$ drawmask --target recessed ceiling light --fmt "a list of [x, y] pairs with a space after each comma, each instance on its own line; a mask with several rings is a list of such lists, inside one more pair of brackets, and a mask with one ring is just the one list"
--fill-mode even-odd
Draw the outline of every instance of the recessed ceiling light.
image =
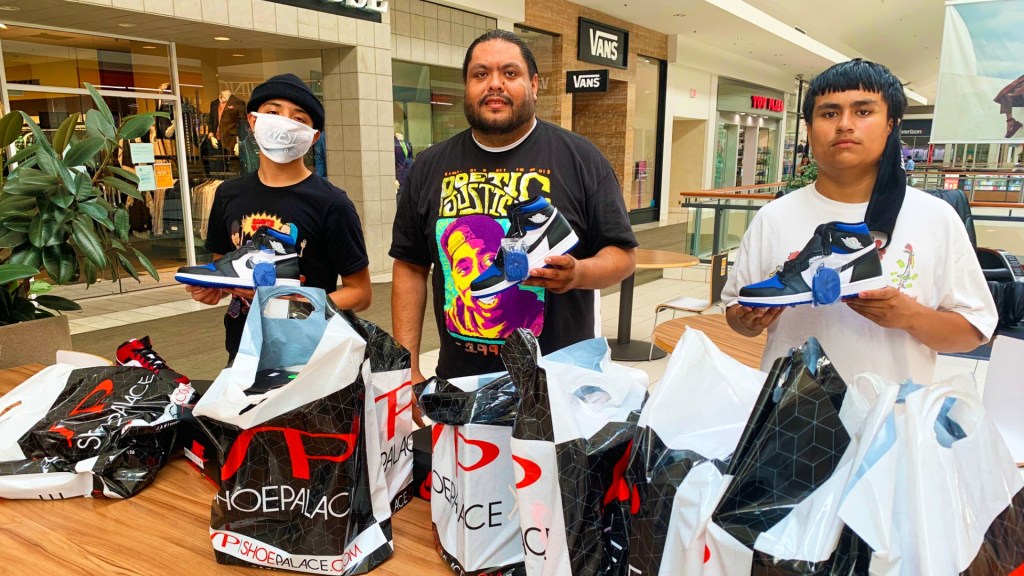
[[144, 49], [149, 50], [157, 49], [156, 48], [156, 46], [150, 45], [145, 45], [141, 47]]
[[118, 25], [119, 27], [128, 28], [133, 28], [137, 26], [136, 24], [132, 23], [119, 23]]
[[0, 11], [7, 11], [12, 12], [21, 10], [20, 9], [20, 7], [8, 5], [2, 5], [4, 6], [0, 6]]
[[229, 41], [230, 39], [229, 37], [223, 36], [214, 37], [214, 40], [219, 41]]
[[234, 57], [243, 57], [246, 55], [241, 53], [240, 53], [236, 53], [231, 55]]

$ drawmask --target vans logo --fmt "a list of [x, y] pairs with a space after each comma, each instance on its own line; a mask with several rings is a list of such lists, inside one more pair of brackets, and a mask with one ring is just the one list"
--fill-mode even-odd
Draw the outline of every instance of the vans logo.
[[590, 29], [590, 53], [595, 56], [613, 60], [618, 59], [618, 40], [616, 36], [610, 33], [598, 30]]
[[588, 74], [584, 75], [578, 75], [573, 79], [575, 88], [596, 88], [600, 87], [600, 76], [596, 74]]
[[620, 68], [627, 69], [628, 41], [629, 31], [580, 17], [579, 20], [577, 54], [578, 59], [582, 61]]
[[608, 77], [608, 70], [580, 70], [576, 71], [568, 71], [566, 78], [566, 89], [567, 93], [587, 92], [606, 92], [609, 86]]

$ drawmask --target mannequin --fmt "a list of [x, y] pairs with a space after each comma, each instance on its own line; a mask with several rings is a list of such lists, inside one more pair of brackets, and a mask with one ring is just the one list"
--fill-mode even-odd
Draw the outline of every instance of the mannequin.
[[210, 110], [208, 122], [211, 145], [225, 155], [231, 155], [236, 153], [238, 138], [239, 125], [245, 122], [245, 101], [237, 97], [229, 90], [221, 90], [217, 98], [210, 102]]
[[402, 132], [396, 130], [394, 140], [395, 159], [396, 189], [400, 189], [407, 179], [408, 173], [413, 163], [413, 148], [411, 143], [406, 140]]

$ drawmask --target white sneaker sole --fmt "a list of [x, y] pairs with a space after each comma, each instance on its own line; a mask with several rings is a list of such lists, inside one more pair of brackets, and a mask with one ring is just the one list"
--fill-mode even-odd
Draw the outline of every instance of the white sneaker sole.
[[[811, 292], [771, 297], [739, 297], [738, 304], [753, 307], [772, 307], [793, 306], [812, 303], [813, 297]], [[883, 288], [888, 285], [883, 275], [842, 285], [840, 299], [854, 296], [864, 291]]]
[[[252, 278], [239, 278], [219, 277], [178, 272], [175, 276], [175, 281], [184, 284], [207, 288], [213, 288], [230, 289], [234, 288], [243, 289], [256, 289]], [[279, 279], [275, 282], [275, 286], [300, 286], [301, 282], [297, 279]]]

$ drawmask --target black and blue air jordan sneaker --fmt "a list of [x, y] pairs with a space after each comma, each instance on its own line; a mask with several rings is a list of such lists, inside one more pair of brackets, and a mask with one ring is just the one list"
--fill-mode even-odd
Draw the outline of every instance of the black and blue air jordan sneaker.
[[178, 268], [174, 279], [180, 283], [203, 287], [253, 289], [257, 286], [292, 285], [300, 286], [300, 275], [297, 246], [297, 229], [295, 224], [289, 225], [290, 233], [285, 233], [266, 226], [259, 227], [250, 241], [238, 249], [223, 256], [208, 264]]
[[[545, 267], [544, 260], [548, 256], [565, 254], [574, 248], [578, 242], [578, 238], [568, 221], [559, 212], [545, 197], [539, 195], [534, 198], [512, 204], [509, 210], [510, 226], [504, 238], [521, 240], [525, 247], [528, 263], [526, 270]], [[492, 265], [481, 273], [470, 285], [471, 295], [476, 298], [484, 298], [492, 296], [516, 285], [528, 277], [528, 273], [518, 280], [507, 279], [505, 256], [504, 251], [499, 251]]]
[[831, 304], [843, 298], [855, 296], [862, 291], [884, 288], [887, 284], [883, 275], [879, 252], [865, 223], [852, 224], [832, 222], [817, 226], [813, 236], [797, 256], [783, 265], [780, 271], [766, 280], [740, 288], [738, 302], [742, 305], [756, 307], [792, 306], [811, 303], [818, 305]]

